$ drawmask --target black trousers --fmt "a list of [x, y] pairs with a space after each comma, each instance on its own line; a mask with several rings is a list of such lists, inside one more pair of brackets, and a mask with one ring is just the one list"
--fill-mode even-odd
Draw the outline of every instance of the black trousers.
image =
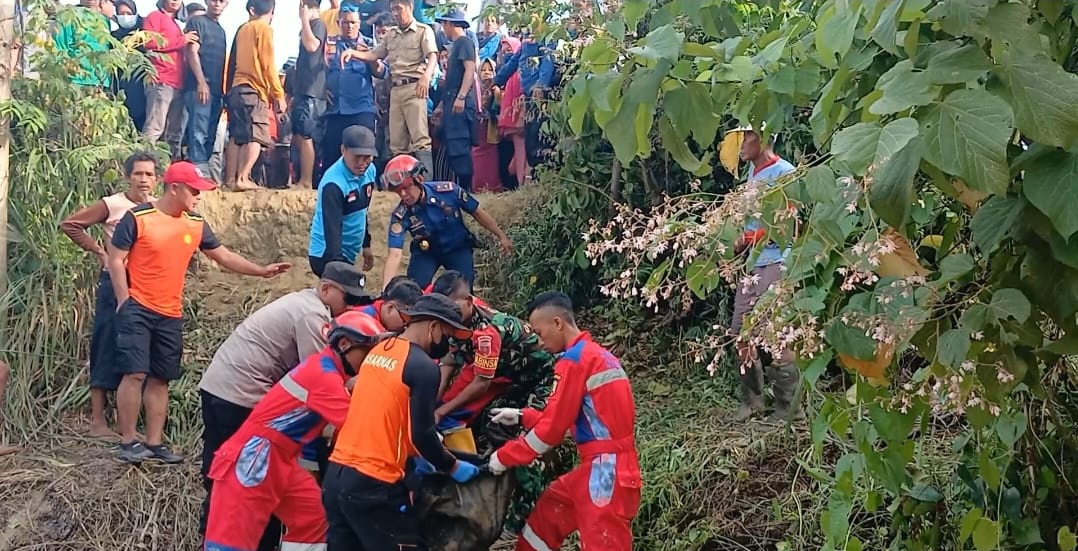
[[352, 468], [331, 462], [323, 477], [323, 504], [326, 510], [328, 525], [328, 551], [393, 551], [426, 549], [421, 544], [418, 531], [418, 518], [411, 502], [408, 489], [402, 481], [391, 484], [369, 477]]
[[[200, 389], [202, 418], [204, 423], [202, 469], [203, 481], [207, 494], [203, 504], [199, 527], [200, 533], [204, 538], [213, 481], [207, 477], [215, 453], [232, 435], [236, 433], [249, 416], [252, 410], [217, 397]], [[271, 517], [256, 551], [274, 551], [279, 547], [282, 534], [282, 523], [275, 517]]]
[[510, 173], [510, 168], [515, 152], [515, 148], [511, 139], [504, 139], [498, 142], [498, 167], [500, 180], [504, 189], [511, 192], [519, 187], [519, 181], [516, 175]]

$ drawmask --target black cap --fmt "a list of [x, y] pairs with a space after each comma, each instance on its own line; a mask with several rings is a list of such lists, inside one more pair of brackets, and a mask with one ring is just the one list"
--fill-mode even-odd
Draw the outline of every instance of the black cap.
[[186, 5], [185, 8], [188, 13], [196, 11], [208, 11], [205, 5], [201, 3], [197, 2], [191, 2]]
[[364, 126], [357, 125], [353, 125], [344, 129], [342, 133], [342, 145], [347, 149], [349, 153], [356, 155], [377, 156], [376, 143], [376, 139], [374, 133]]
[[444, 323], [453, 329], [452, 337], [459, 339], [466, 339], [471, 337], [472, 331], [464, 325], [461, 310], [456, 303], [444, 295], [436, 293], [421, 296], [411, 308], [399, 312], [405, 322], [425, 320], [436, 320]]
[[323, 271], [322, 280], [335, 283], [340, 286], [347, 295], [354, 298], [369, 304], [375, 302], [376, 298], [365, 290], [365, 274], [349, 263], [341, 261], [332, 261], [327, 263]]
[[464, 12], [459, 8], [453, 8], [444, 14], [435, 18], [435, 21], [440, 23], [444, 21], [454, 23], [464, 28], [469, 28], [470, 24]]

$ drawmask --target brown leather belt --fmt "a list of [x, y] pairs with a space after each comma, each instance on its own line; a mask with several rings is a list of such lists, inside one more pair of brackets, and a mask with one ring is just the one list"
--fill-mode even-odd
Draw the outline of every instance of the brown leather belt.
[[417, 83], [420, 80], [416, 78], [398, 78], [391, 80], [391, 86], [396, 87], [403, 86]]

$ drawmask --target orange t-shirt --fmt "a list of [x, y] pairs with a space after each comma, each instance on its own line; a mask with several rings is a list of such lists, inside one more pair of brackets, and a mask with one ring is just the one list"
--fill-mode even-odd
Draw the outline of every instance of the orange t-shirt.
[[166, 317], [182, 318], [182, 295], [187, 267], [196, 250], [212, 250], [221, 246], [212, 230], [199, 214], [186, 212], [177, 217], [160, 212], [153, 203], [145, 203], [135, 207], [125, 214], [115, 229], [111, 244], [118, 249], [128, 251], [127, 270], [130, 297], [143, 306]]
[[[451, 471], [455, 460], [438, 441], [433, 424], [433, 409], [439, 378], [438, 368], [428, 356], [408, 341], [394, 336], [378, 344], [369, 353], [359, 369], [346, 421], [339, 430], [331, 461], [352, 468], [369, 477], [391, 484], [400, 481], [404, 476], [407, 459], [419, 450], [437, 469]], [[414, 417], [424, 419], [413, 432]]]

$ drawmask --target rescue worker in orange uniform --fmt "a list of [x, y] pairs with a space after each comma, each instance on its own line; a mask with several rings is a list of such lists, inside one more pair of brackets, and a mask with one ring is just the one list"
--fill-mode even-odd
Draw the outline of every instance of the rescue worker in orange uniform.
[[381, 337], [381, 326], [368, 315], [352, 311], [340, 315], [327, 326], [327, 347], [306, 359], [275, 384], [256, 406], [238, 431], [217, 450], [208, 477], [215, 481], [209, 508], [204, 551], [255, 551], [272, 514], [287, 527], [280, 551], [314, 551], [325, 548], [327, 524], [325, 514], [320, 505], [320, 492], [316, 479], [298, 463], [303, 446], [321, 436], [327, 422], [339, 427], [345, 420], [349, 405], [347, 381], [354, 376], [370, 350]]
[[548, 551], [560, 548], [564, 539], [573, 531], [579, 532], [582, 549], [588, 551], [630, 551], [632, 547], [631, 521], [636, 516], [640, 502], [641, 478], [634, 438], [635, 407], [629, 380], [618, 359], [577, 327], [571, 301], [563, 292], [550, 292], [537, 295], [530, 306], [530, 323], [548, 352], [561, 355], [555, 366], [554, 388], [544, 410], [503, 408], [492, 410], [493, 421], [507, 425], [521, 424], [530, 431], [495, 451], [489, 459], [489, 470], [497, 475], [510, 467], [527, 465], [559, 444], [570, 428], [577, 445], [582, 464], [556, 480], [540, 496], [517, 541], [516, 551]]
[[450, 474], [459, 484], [478, 476], [479, 467], [456, 459], [442, 444], [435, 429], [434, 416], [435, 399], [441, 374], [432, 358], [447, 354], [450, 337], [466, 339], [472, 332], [463, 325], [460, 308], [444, 295], [433, 294], [421, 297], [411, 309], [401, 312], [406, 325], [401, 334], [378, 343], [370, 352], [359, 369], [347, 418], [340, 427], [328, 469], [323, 478], [323, 500], [329, 525], [328, 551], [382, 551], [419, 548], [419, 529], [409, 490], [404, 481], [408, 460], [417, 453], [437, 469]]

